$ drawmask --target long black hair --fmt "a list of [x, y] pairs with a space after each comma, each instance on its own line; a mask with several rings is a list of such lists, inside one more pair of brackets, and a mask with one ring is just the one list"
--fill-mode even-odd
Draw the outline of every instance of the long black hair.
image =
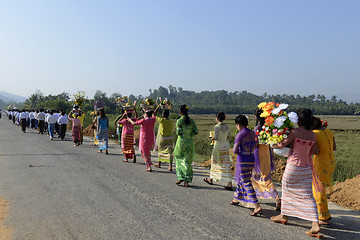
[[265, 123], [265, 118], [263, 117], [261, 117], [261, 115], [263, 112], [264, 111], [260, 108], [256, 108], [255, 113], [256, 118], [256, 122], [255, 126], [259, 125], [259, 123], [261, 128]]
[[100, 111], [100, 116], [101, 118], [105, 118], [106, 117], [105, 113], [105, 109], [104, 108], [100, 108], [99, 113]]
[[314, 118], [311, 110], [307, 108], [301, 108], [297, 110], [298, 120], [298, 124], [299, 126], [303, 126], [308, 130], [312, 130], [312, 129], [314, 122]]
[[185, 120], [185, 124], [188, 125], [190, 124], [190, 119], [188, 115], [188, 106], [186, 105], [181, 105], [179, 109], [179, 111], [183, 116], [184, 114]]

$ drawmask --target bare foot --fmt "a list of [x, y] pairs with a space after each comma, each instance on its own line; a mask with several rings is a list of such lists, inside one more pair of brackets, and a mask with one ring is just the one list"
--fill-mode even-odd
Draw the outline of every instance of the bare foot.
[[154, 163], [153, 165], [158, 168], [161, 168], [161, 165], [158, 163]]

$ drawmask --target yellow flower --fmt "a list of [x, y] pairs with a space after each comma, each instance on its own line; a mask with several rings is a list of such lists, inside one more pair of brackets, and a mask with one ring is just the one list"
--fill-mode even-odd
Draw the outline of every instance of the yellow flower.
[[258, 107], [260, 109], [261, 109], [266, 106], [267, 103], [265, 102], [263, 102], [259, 104]]

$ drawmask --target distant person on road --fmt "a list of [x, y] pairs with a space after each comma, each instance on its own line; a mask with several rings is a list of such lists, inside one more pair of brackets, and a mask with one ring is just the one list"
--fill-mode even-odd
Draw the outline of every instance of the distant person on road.
[[323, 191], [316, 192], [313, 185], [313, 193], [317, 206], [319, 218], [319, 224], [322, 225], [328, 226], [330, 221], [331, 217], [330, 213], [328, 209], [327, 194], [333, 193], [333, 187], [332, 175], [335, 169], [335, 163], [334, 152], [332, 152], [336, 150], [336, 145], [334, 135], [332, 131], [327, 128], [327, 121], [323, 122], [320, 118], [315, 118], [315, 126], [313, 131], [315, 134], [319, 152], [313, 156], [313, 163], [316, 171], [323, 186]]
[[27, 116], [25, 109], [23, 109], [20, 114], [19, 116], [21, 128], [22, 132], [24, 133], [26, 132]]
[[194, 120], [189, 117], [188, 114], [189, 107], [186, 105], [181, 105], [179, 109], [179, 113], [182, 117], [176, 121], [176, 133], [178, 136], [174, 151], [173, 153], [176, 165], [176, 173], [178, 181], [175, 183], [178, 185], [184, 182], [184, 187], [188, 187], [190, 182], [192, 182], [193, 176], [192, 162], [193, 162], [195, 155], [195, 150], [194, 141], [193, 137], [198, 134], [198, 130]]
[[95, 115], [93, 119], [92, 126], [92, 127], [94, 134], [94, 141], [92, 145], [94, 146], [98, 146], [99, 145], [99, 141], [97, 137], [97, 119], [100, 115], [100, 112], [99, 111], [95, 111], [94, 114]]
[[116, 128], [116, 133], [118, 137], [118, 141], [121, 148], [121, 140], [123, 125], [121, 125], [118, 123], [120, 119], [124, 116], [124, 111], [122, 107], [121, 109], [122, 113], [116, 117], [115, 121], [114, 119], [114, 124]]
[[170, 110], [163, 110], [162, 115], [162, 117], [156, 117], [156, 120], [159, 124], [157, 136], [158, 158], [158, 163], [154, 163], [155, 168], [156, 167], [161, 168], [161, 162], [165, 162], [169, 163], [168, 171], [172, 171], [173, 154], [174, 144], [174, 135], [173, 137], [174, 124], [173, 120], [169, 119], [170, 114]]
[[59, 124], [60, 132], [60, 136], [61, 140], [64, 140], [66, 132], [67, 125], [68, 123], [68, 119], [65, 113], [65, 111], [62, 111], [61, 114], [62, 115], [58, 118], [57, 123]]
[[235, 173], [235, 182], [237, 186], [236, 192], [234, 194], [234, 198], [230, 204], [233, 205], [237, 205], [240, 203], [245, 207], [250, 208], [254, 208], [253, 212], [249, 215], [254, 216], [261, 215], [261, 211], [262, 209], [259, 203], [254, 189], [251, 180], [251, 175], [254, 165], [255, 158], [254, 156], [254, 152], [258, 144], [255, 137], [255, 133], [248, 128], [248, 120], [247, 116], [240, 114], [235, 119], [235, 123], [237, 128], [239, 132], [236, 136], [234, 144], [233, 151], [237, 156], [236, 166]]
[[79, 114], [73, 110], [71, 110], [68, 115], [69, 116], [68, 119], [72, 121], [72, 136], [75, 148], [76, 147], [80, 145], [80, 139], [81, 123], [78, 117]]
[[55, 132], [55, 123], [57, 122], [57, 118], [54, 114], [54, 111], [50, 111], [49, 116], [47, 118], [48, 128], [50, 140], [53, 140]]
[[97, 137], [99, 141], [99, 153], [102, 153], [103, 150], [105, 150], [105, 154], [108, 155], [108, 143], [109, 133], [108, 128], [109, 130], [109, 120], [105, 113], [105, 112], [104, 108], [100, 108], [100, 115], [97, 119]]
[[314, 120], [311, 109], [302, 108], [297, 111], [298, 119], [298, 128], [292, 129], [287, 138], [281, 142], [272, 146], [274, 148], [282, 148], [292, 143], [291, 154], [288, 159], [282, 180], [282, 195], [281, 214], [276, 216], [270, 217], [272, 221], [286, 224], [288, 220], [288, 216], [295, 217], [302, 219], [307, 220], [312, 222], [312, 228], [306, 232], [307, 235], [321, 238], [318, 216], [318, 212], [316, 202], [313, 196], [312, 184], [314, 183], [314, 188], [316, 192], [322, 191], [322, 186], [313, 164], [311, 154], [318, 154], [318, 148], [316, 142], [316, 135], [312, 131]]
[[45, 116], [46, 118], [44, 111], [44, 109], [40, 109], [40, 113], [39, 111], [36, 115], [36, 117], [38, 121], [38, 126], [39, 130], [38, 134], [42, 134], [44, 133], [45, 121]]
[[154, 131], [154, 126], [156, 121], [155, 116], [155, 114], [158, 108], [154, 111], [150, 110], [146, 110], [142, 119], [134, 121], [130, 120], [129, 118], [129, 122], [134, 125], [141, 125], [141, 130], [139, 142], [139, 149], [146, 164], [146, 169], [147, 173], [152, 171], [151, 165], [152, 167], [151, 156], [151, 150], [153, 149], [155, 136]]
[[232, 183], [231, 162], [229, 151], [230, 147], [229, 138], [230, 140], [230, 129], [228, 125], [222, 122], [227, 118], [224, 112], [220, 112], [216, 114], [216, 119], [217, 123], [214, 128], [214, 136], [210, 139], [214, 141], [214, 143], [211, 158], [210, 178], [204, 178], [204, 181], [212, 186], [214, 180], [217, 181], [222, 181], [228, 183], [225, 187], [226, 190], [233, 191]]
[[131, 118], [134, 112], [133, 108], [129, 108], [127, 109], [126, 109], [125, 113], [122, 117], [118, 122], [118, 124], [123, 125], [123, 127], [121, 139], [121, 145], [122, 151], [125, 157], [124, 163], [129, 161], [129, 159], [133, 159], [133, 163], [137, 162], [136, 161], [136, 158], [134, 146], [134, 126], [129, 121], [130, 118], [133, 122], [137, 120], [137, 114], [135, 110], [135, 118]]
[[[272, 180], [271, 171], [275, 171], [272, 152], [269, 145], [265, 144], [258, 144], [258, 147], [254, 150], [255, 161], [254, 168], [252, 172], [251, 180], [257, 196], [257, 198], [267, 199], [272, 198], [276, 198], [276, 205], [275, 209], [280, 211], [281, 204], [281, 200], [279, 196], [275, 186]], [[263, 112], [262, 108], [257, 108], [255, 112], [256, 120], [256, 125], [253, 132], [261, 131], [263, 126], [265, 123], [265, 118], [260, 116]]]

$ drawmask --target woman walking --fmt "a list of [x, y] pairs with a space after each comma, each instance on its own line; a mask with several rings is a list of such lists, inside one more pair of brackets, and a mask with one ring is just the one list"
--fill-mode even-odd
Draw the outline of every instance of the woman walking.
[[230, 204], [233, 205], [237, 205], [240, 203], [245, 207], [250, 208], [254, 208], [253, 212], [249, 215], [256, 216], [260, 215], [262, 209], [259, 203], [254, 189], [250, 179], [251, 175], [254, 165], [254, 151], [258, 144], [255, 138], [255, 133], [248, 128], [248, 119], [245, 115], [239, 114], [235, 119], [236, 126], [239, 132], [236, 136], [234, 144], [233, 151], [237, 155], [237, 159], [235, 173], [235, 182], [237, 186], [236, 192], [234, 194], [234, 198]]
[[225, 189], [228, 190], [233, 191], [232, 182], [231, 166], [231, 162], [229, 153], [230, 145], [228, 140], [230, 139], [230, 129], [223, 121], [225, 120], [226, 116], [224, 112], [219, 112], [216, 116], [216, 120], [218, 123], [214, 128], [214, 135], [210, 140], [214, 140], [214, 144], [212, 153], [211, 157], [211, 161], [210, 178], [204, 178], [205, 182], [211, 185], [213, 184], [213, 180], [227, 182]]
[[[252, 174], [251, 181], [252, 179], [252, 184], [255, 190], [257, 198], [267, 199], [272, 198], [276, 198], [276, 210], [280, 211], [281, 201], [275, 186], [272, 180], [271, 173], [274, 169], [273, 157], [269, 145], [265, 144], [259, 144], [257, 148], [256, 148], [254, 152], [255, 160], [254, 168]], [[261, 131], [263, 126], [265, 123], [265, 118], [259, 116], [263, 113], [263, 109], [257, 108], [255, 113], [256, 119], [256, 125], [253, 132]]]
[[68, 115], [69, 116], [68, 119], [72, 121], [72, 136], [75, 148], [76, 147], [80, 145], [80, 137], [81, 123], [79, 119], [78, 118], [78, 113], [71, 110]]
[[129, 108], [129, 109], [126, 110], [124, 115], [119, 120], [118, 124], [123, 125], [123, 128], [121, 138], [121, 146], [123, 154], [124, 154], [125, 158], [124, 162], [128, 162], [130, 160], [128, 159], [133, 159], [133, 163], [137, 162], [136, 161], [136, 158], [134, 146], [134, 128], [133, 123], [132, 125], [129, 121], [130, 118], [133, 122], [137, 120], [136, 111], [135, 112], [135, 118], [132, 118], [133, 110]]
[[321, 238], [319, 222], [318, 221], [318, 214], [316, 202], [313, 196], [312, 183], [314, 183], [315, 191], [319, 191], [322, 187], [313, 165], [311, 155], [318, 152], [315, 133], [312, 132], [313, 119], [312, 110], [305, 108], [297, 110], [298, 118], [298, 128], [293, 129], [285, 140], [277, 144], [273, 145], [273, 148], [282, 148], [292, 143], [291, 154], [288, 159], [282, 181], [282, 197], [281, 214], [276, 216], [270, 217], [272, 221], [284, 224], [288, 221], [288, 216], [296, 217], [302, 219], [307, 220], [312, 222], [312, 228], [306, 232], [307, 235]]
[[176, 133], [178, 136], [177, 140], [173, 154], [175, 159], [176, 167], [176, 172], [178, 181], [175, 183], [179, 185], [184, 181], [184, 186], [188, 187], [191, 182], [193, 177], [192, 162], [194, 158], [195, 154], [195, 149], [193, 137], [198, 134], [198, 130], [196, 125], [194, 121], [188, 115], [188, 109], [189, 109], [187, 105], [181, 105], [179, 111], [181, 118], [177, 120], [176, 125]]
[[100, 108], [100, 115], [97, 119], [97, 137], [99, 140], [99, 153], [102, 153], [103, 150], [105, 150], [105, 154], [108, 155], [108, 139], [109, 131], [108, 133], [109, 124], [109, 120], [107, 116], [106, 117], [104, 108]]
[[156, 121], [155, 118], [156, 108], [155, 112], [151, 110], [149, 110], [145, 111], [144, 116], [141, 120], [133, 121], [129, 118], [129, 122], [134, 125], [141, 125], [141, 129], [139, 143], [139, 149], [146, 164], [146, 169], [147, 173], [152, 171], [151, 164], [152, 166], [151, 157], [151, 150], [153, 149], [155, 136], [154, 131], [154, 126]]
[[165, 162], [169, 163], [168, 171], [172, 171], [173, 154], [173, 143], [174, 139], [173, 134], [174, 125], [173, 121], [169, 119], [170, 111], [168, 110], [163, 110], [162, 117], [156, 117], [156, 120], [159, 124], [158, 132], [157, 136], [158, 156], [158, 163], [154, 163], [154, 166], [161, 168], [161, 162]]
[[323, 186], [323, 191], [317, 192], [313, 190], [313, 195], [315, 199], [317, 206], [319, 218], [319, 224], [322, 225], [328, 226], [331, 218], [331, 215], [328, 208], [327, 195], [333, 192], [332, 186], [333, 186], [332, 178], [335, 168], [335, 160], [333, 151], [337, 150], [336, 149], [334, 134], [332, 131], [327, 128], [327, 122], [322, 123], [321, 118], [315, 118], [315, 123], [314, 132], [316, 136], [316, 140], [318, 147], [319, 153], [313, 156], [313, 163], [316, 171]]

